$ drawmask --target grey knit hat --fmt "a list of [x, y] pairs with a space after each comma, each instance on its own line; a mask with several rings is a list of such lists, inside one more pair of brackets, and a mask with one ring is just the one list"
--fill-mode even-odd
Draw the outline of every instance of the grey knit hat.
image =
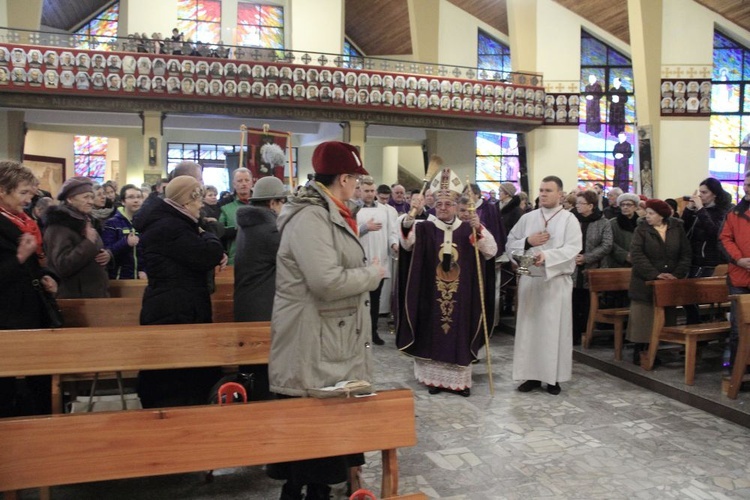
[[254, 186], [251, 201], [268, 201], [270, 200], [286, 198], [289, 194], [282, 183], [278, 178], [271, 176], [267, 176], [257, 180]]

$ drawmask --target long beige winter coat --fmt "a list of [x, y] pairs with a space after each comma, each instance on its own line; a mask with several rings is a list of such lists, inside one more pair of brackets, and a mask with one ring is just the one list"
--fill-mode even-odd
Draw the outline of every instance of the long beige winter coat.
[[276, 289], [272, 321], [272, 335], [269, 365], [270, 391], [291, 396], [308, 396], [308, 389], [327, 387], [344, 380], [372, 380], [371, 335], [368, 292], [377, 288], [380, 278], [376, 269], [368, 263], [358, 237], [346, 222], [331, 199], [316, 184], [312, 183], [282, 209], [278, 222], [281, 238], [277, 259]]

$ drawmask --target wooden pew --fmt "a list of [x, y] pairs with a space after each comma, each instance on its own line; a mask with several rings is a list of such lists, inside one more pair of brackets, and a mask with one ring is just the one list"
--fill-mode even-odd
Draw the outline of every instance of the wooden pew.
[[73, 374], [82, 374], [137, 371], [143, 369], [156, 369], [267, 364], [270, 347], [270, 322], [252, 323], [224, 323], [184, 325], [110, 326], [103, 328], [73, 328], [0, 331], [0, 377], [40, 375], [52, 375], [52, 413], [62, 413], [62, 399], [59, 383], [61, 377]]
[[587, 271], [590, 294], [590, 307], [587, 328], [583, 341], [583, 348], [589, 348], [592, 340], [594, 327], [596, 322], [614, 324], [614, 358], [619, 362], [622, 358], [623, 334], [624, 324], [629, 314], [629, 308], [613, 308], [599, 309], [599, 293], [619, 291], [627, 291], [630, 285], [631, 273], [631, 268], [614, 268], [610, 269], [594, 269]]
[[712, 275], [714, 277], [726, 277], [728, 273], [728, 264], [720, 264], [716, 266]]
[[235, 405], [175, 408], [8, 419], [0, 420], [0, 491], [55, 485], [190, 472], [242, 466], [256, 465], [380, 450], [383, 458], [382, 498], [398, 496], [398, 471], [397, 448], [416, 445], [414, 402], [412, 390], [398, 389], [360, 398], [321, 399], [303, 398]]
[[747, 380], [750, 376], [746, 375], [747, 368], [750, 364], [750, 294], [744, 294], [742, 295], [734, 295], [730, 297], [735, 303], [737, 316], [736, 320], [738, 329], [739, 341], [736, 356], [734, 360], [732, 374], [727, 392], [727, 396], [731, 399], [736, 399], [739, 391], [743, 382]]
[[640, 365], [647, 371], [652, 371], [660, 341], [685, 345], [685, 385], [694, 385], [696, 358], [697, 360], [697, 342], [723, 339], [730, 333], [730, 323], [726, 321], [718, 321], [688, 325], [665, 326], [665, 308], [678, 306], [712, 304], [718, 305], [728, 301], [728, 288], [724, 277], [701, 278], [650, 281], [646, 284], [653, 285], [654, 320], [648, 352], [645, 360]]
[[7, 330], [0, 333], [0, 377], [66, 374], [70, 373], [222, 366], [267, 363], [270, 346], [270, 322], [251, 323], [225, 323], [178, 325], [123, 326], [100, 328], [72, 328], [29, 330]]
[[[147, 282], [146, 280], [109, 280], [109, 290], [111, 298], [142, 298]], [[221, 274], [216, 276], [215, 281], [216, 288], [212, 298], [225, 299], [229, 300], [233, 299], [234, 291], [234, 279], [233, 274], [228, 274], [225, 270]]]
[[[251, 465], [377, 450], [383, 450], [383, 497], [397, 495], [398, 483], [396, 448], [415, 445], [413, 397], [410, 390], [386, 391], [374, 397], [333, 400], [298, 399], [220, 407], [202, 407], [68, 415], [0, 420], [0, 491], [34, 487]], [[0, 377], [87, 372], [116, 371], [267, 363], [270, 346], [270, 322], [196, 325], [158, 325], [152, 326], [3, 331], [0, 337]]]
[[[129, 297], [120, 298], [72, 299], [61, 299], [57, 301], [63, 315], [66, 327], [97, 327], [120, 326], [135, 326], [140, 324], [140, 312], [143, 298]], [[234, 308], [233, 300], [212, 298], [213, 323], [220, 323], [234, 322], [233, 308]]]

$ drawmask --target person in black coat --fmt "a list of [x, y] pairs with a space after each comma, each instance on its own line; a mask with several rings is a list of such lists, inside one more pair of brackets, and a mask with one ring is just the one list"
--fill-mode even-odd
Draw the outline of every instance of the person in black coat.
[[[144, 293], [140, 319], [142, 325], [209, 323], [213, 321], [209, 288], [209, 275], [216, 266], [224, 266], [227, 259], [220, 241], [214, 234], [201, 230], [197, 222], [202, 204], [202, 190], [200, 182], [189, 176], [179, 176], [170, 181], [166, 189], [166, 196], [162, 203], [155, 205], [146, 218], [141, 220], [141, 239], [148, 268], [148, 285]], [[210, 389], [221, 376], [217, 369], [205, 369], [188, 369], [153, 371], [141, 371], [139, 375], [139, 394], [144, 407], [191, 405], [205, 403]]]
[[[732, 209], [731, 196], [723, 188], [717, 179], [709, 177], [700, 183], [699, 188], [692, 196], [682, 213], [682, 218], [687, 236], [692, 250], [692, 258], [690, 270], [688, 277], [692, 278], [712, 276], [716, 266], [726, 261], [719, 248], [718, 240], [720, 231], [727, 214]], [[685, 307], [687, 324], [694, 324], [699, 322], [699, 311], [697, 307]]]
[[[269, 176], [259, 179], [254, 188], [249, 206], [239, 207], [236, 215], [237, 227], [236, 250], [234, 268], [235, 287], [234, 296], [234, 318], [236, 322], [271, 321], [276, 287], [276, 258], [280, 242], [280, 234], [276, 224], [278, 215], [286, 200], [288, 194], [278, 178]], [[270, 395], [268, 384], [268, 364], [264, 365], [241, 366], [240, 371], [254, 375], [253, 393], [250, 397], [254, 400], [268, 399]]]
[[276, 257], [280, 240], [280, 234], [276, 225], [277, 216], [286, 200], [287, 194], [281, 181], [274, 177], [264, 177], [257, 182], [250, 201], [250, 206], [242, 207], [237, 211], [238, 236], [234, 270], [235, 284], [234, 300], [235, 304], [234, 315], [236, 321], [271, 321], [275, 291]]
[[[18, 163], [11, 161], [0, 161], [0, 330], [29, 329], [44, 328], [48, 326], [39, 290], [34, 285], [35, 281], [47, 294], [54, 295], [57, 291], [57, 284], [51, 273], [42, 267], [44, 257], [41, 232], [35, 221], [24, 212], [24, 208], [31, 202], [37, 181], [32, 171]], [[50, 376], [20, 378], [0, 378], [0, 417], [51, 413]]]
[[[645, 222], [640, 222], [634, 233], [630, 249], [632, 268], [629, 296], [631, 300], [627, 334], [627, 339], [635, 343], [633, 362], [639, 364], [640, 352], [648, 347], [653, 321], [652, 289], [646, 283], [654, 280], [687, 278], [691, 259], [691, 250], [681, 220], [671, 217], [672, 210], [663, 200], [651, 199], [646, 202]], [[667, 322], [671, 324], [675, 318], [667, 316]]]

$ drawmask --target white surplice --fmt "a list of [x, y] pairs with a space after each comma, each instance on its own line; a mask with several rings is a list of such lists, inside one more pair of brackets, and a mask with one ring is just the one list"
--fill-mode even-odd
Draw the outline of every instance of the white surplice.
[[510, 232], [505, 249], [510, 257], [513, 251], [524, 250], [526, 238], [545, 229], [545, 218], [548, 222], [546, 229], [550, 234], [550, 238], [546, 244], [533, 248], [544, 253], [545, 259], [543, 266], [530, 266], [531, 276], [520, 276], [518, 290], [518, 305], [513, 362], [513, 380], [538, 380], [552, 385], [570, 380], [572, 373], [572, 274], [575, 270], [575, 256], [581, 252], [583, 246], [580, 225], [575, 216], [561, 207], [550, 209], [542, 208], [523, 215]]
[[[360, 241], [368, 261], [372, 262], [375, 257], [385, 269], [385, 278], [391, 278], [391, 259], [392, 253], [391, 246], [399, 244], [398, 228], [396, 224], [396, 212], [388, 206], [375, 201], [371, 206], [363, 206], [357, 211], [356, 219], [360, 232]], [[372, 219], [375, 223], [381, 223], [381, 229], [369, 232], [365, 229], [367, 222]]]

